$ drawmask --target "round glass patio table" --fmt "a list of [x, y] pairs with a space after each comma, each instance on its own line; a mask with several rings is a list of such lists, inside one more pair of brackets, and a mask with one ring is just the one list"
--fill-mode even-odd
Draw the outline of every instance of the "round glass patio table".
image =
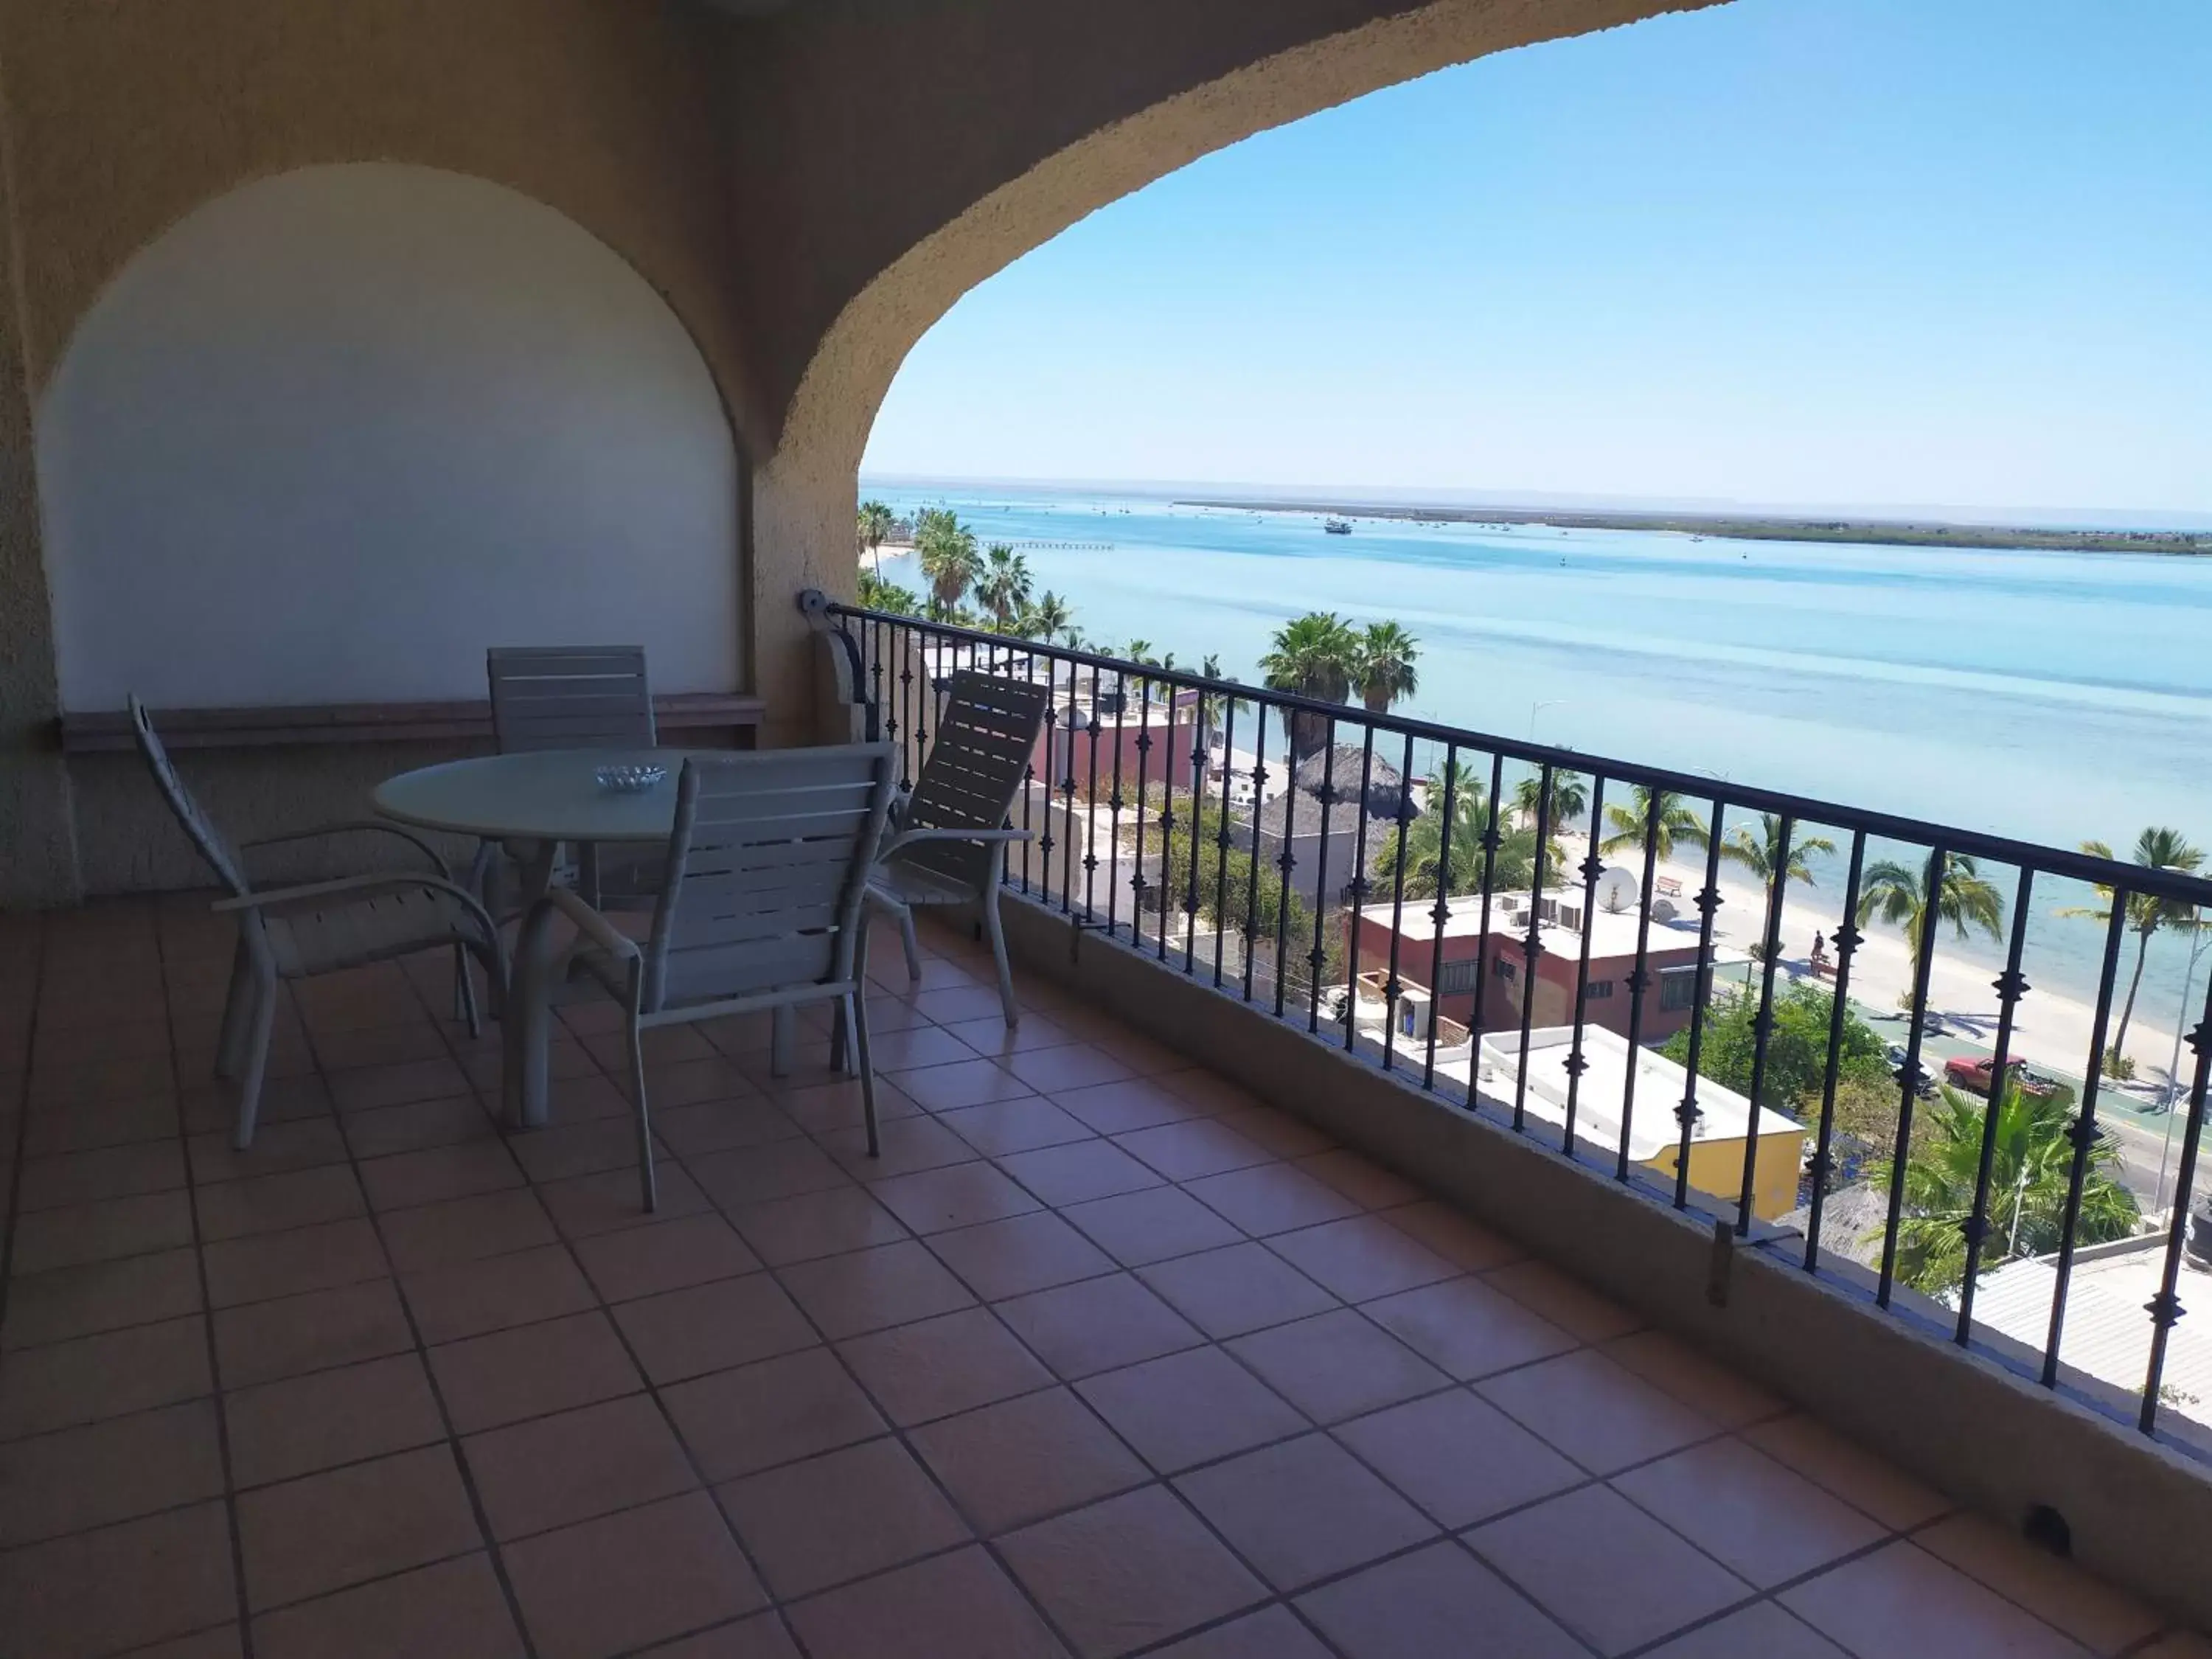
[[[374, 805], [380, 814], [404, 824], [491, 840], [581, 844], [665, 842], [672, 831], [678, 775], [690, 750], [612, 749], [521, 752], [468, 758], [423, 768], [390, 778], [374, 792]], [[665, 766], [669, 775], [650, 789], [628, 793], [603, 788], [595, 779], [599, 768], [620, 764]]]

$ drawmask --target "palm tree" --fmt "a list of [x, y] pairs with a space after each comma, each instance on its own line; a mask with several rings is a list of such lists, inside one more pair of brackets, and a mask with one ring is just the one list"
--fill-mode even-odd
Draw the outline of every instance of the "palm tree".
[[[1917, 960], [1930, 909], [1923, 866], [1911, 863], [1883, 860], [1867, 869], [1856, 920], [1861, 925], [1877, 914], [1884, 922], [1901, 926], [1911, 950]], [[1938, 920], [1950, 923], [1958, 939], [1966, 938], [1970, 927], [1984, 933], [1993, 941], [2001, 938], [2005, 906], [1996, 884], [1979, 876], [1974, 859], [1962, 854], [1949, 854], [1947, 858], [1934, 910]]]
[[[1222, 714], [1232, 710], [1241, 712], [1249, 708], [1249, 701], [1236, 696], [1206, 692], [1200, 696], [1196, 717], [1199, 732], [1199, 747], [1210, 751], [1213, 748]], [[1210, 653], [1202, 659], [1200, 676], [1210, 680], [1224, 679], [1218, 654]]]
[[[1787, 871], [1779, 872], [1784, 860], [1781, 818], [1773, 813], [1759, 814], [1760, 832], [1755, 836], [1747, 825], [1739, 825], [1732, 835], [1723, 836], [1719, 850], [1721, 857], [1749, 871], [1770, 893], [1778, 878], [1799, 881], [1808, 886], [1816, 884], [1807, 860], [1808, 854], [1832, 854], [1837, 850], [1832, 839], [1816, 836], [1794, 836], [1788, 850]], [[1869, 872], [1868, 881], [1870, 893], [1874, 872]]]
[[862, 607], [868, 610], [908, 616], [919, 615], [921, 608], [918, 596], [903, 586], [890, 581], [871, 571], [863, 571], [859, 574], [858, 597]]
[[[2126, 1034], [2139, 990], [2151, 936], [2163, 927], [2186, 928], [2198, 925], [2195, 904], [2148, 894], [2130, 893], [2127, 898], [2125, 926], [2138, 936], [2137, 956], [2115, 1036], [2106, 1052], [2108, 1065], [2124, 1054]], [[2131, 854], [2131, 862], [2148, 870], [2192, 874], [2203, 866], [2205, 853], [2188, 842], [2180, 832], [2169, 828], [2148, 827], [2141, 831]], [[2104, 908], [2082, 907], [2060, 910], [2062, 916], [2087, 916], [2110, 924], [2114, 887], [2100, 884], [2095, 886]], [[2097, 840], [2081, 842], [2082, 852], [2109, 861], [2115, 856], [2109, 845]]]
[[[1444, 897], [1481, 890], [1484, 854], [1482, 838], [1488, 822], [1490, 804], [1478, 773], [1464, 763], [1451, 762], [1427, 779], [1427, 800], [1435, 809], [1411, 819], [1405, 836], [1405, 896], [1408, 898], [1437, 896], [1441, 874]], [[1534, 848], [1534, 830], [1500, 823], [1501, 839], [1492, 868], [1492, 888], [1510, 890], [1528, 884], [1533, 876]], [[1394, 892], [1400, 854], [1396, 836], [1388, 835], [1376, 868], [1380, 885]], [[1448, 784], [1451, 793], [1449, 866], [1445, 869], [1443, 799]]]
[[976, 602], [991, 615], [999, 631], [1010, 631], [1016, 612], [1029, 600], [1032, 589], [1031, 576], [1024, 556], [1006, 544], [994, 544], [987, 550], [985, 559], [972, 579]]
[[1419, 641], [1394, 620], [1370, 623], [1358, 637], [1358, 647], [1351, 676], [1360, 690], [1364, 705], [1371, 714], [1386, 714], [1395, 701], [1413, 696], [1419, 687], [1415, 663], [1419, 654]]
[[1018, 631], [1026, 637], [1042, 638], [1048, 644], [1057, 635], [1070, 634], [1072, 644], [1073, 610], [1063, 599], [1048, 588], [1033, 604], [1024, 607], [1018, 620]]
[[1648, 830], [1653, 830], [1656, 855], [1662, 861], [1669, 860], [1678, 844], [1702, 848], [1709, 845], [1710, 833], [1705, 818], [1679, 795], [1659, 791], [1655, 826], [1653, 812], [1653, 790], [1639, 784], [1632, 787], [1630, 803], [1610, 803], [1605, 808], [1604, 819], [1613, 832], [1600, 842], [1599, 851], [1608, 854], [1643, 844]]
[[[1269, 653], [1260, 660], [1265, 686], [1324, 702], [1341, 702], [1348, 697], [1360, 649], [1359, 636], [1334, 613], [1311, 612], [1285, 625], [1275, 633]], [[1327, 746], [1333, 721], [1327, 715], [1302, 711], [1292, 714], [1289, 722], [1291, 768]]]
[[[1929, 1133], [1906, 1154], [1898, 1271], [1905, 1282], [1932, 1296], [1947, 1298], [1961, 1287], [1965, 1275], [1966, 1234], [1978, 1181], [1986, 1110], [1998, 1115], [1986, 1209], [1989, 1243], [1981, 1255], [1984, 1272], [2013, 1258], [2045, 1255], [2060, 1246], [2075, 1149], [2069, 1136], [2071, 1102], [2066, 1096], [2025, 1093], [2014, 1080], [1988, 1105], [1946, 1085], [1927, 1119]], [[2101, 1140], [2091, 1150], [2075, 1236], [2083, 1245], [2122, 1237], [2132, 1231], [2139, 1216], [2135, 1197], [2116, 1177], [2117, 1157], [2110, 1143]], [[1887, 1188], [1893, 1167], [1886, 1164], [1870, 1169], [1868, 1179], [1878, 1189]]]
[[892, 533], [896, 526], [896, 518], [889, 506], [879, 501], [872, 500], [859, 505], [856, 521], [856, 532], [860, 544], [871, 557], [875, 573], [880, 573], [879, 547]]
[[926, 509], [918, 516], [916, 544], [921, 569], [931, 584], [933, 611], [940, 617], [952, 616], [975, 579], [981, 566], [975, 536], [948, 510]]
[[[1555, 832], [1580, 815], [1587, 808], [1589, 795], [1588, 785], [1579, 775], [1554, 769], [1550, 775], [1548, 805], [1544, 805], [1543, 816], [1550, 830]], [[1521, 817], [1532, 827], [1537, 818], [1544, 792], [1541, 773], [1520, 779], [1514, 790], [1514, 804]]]

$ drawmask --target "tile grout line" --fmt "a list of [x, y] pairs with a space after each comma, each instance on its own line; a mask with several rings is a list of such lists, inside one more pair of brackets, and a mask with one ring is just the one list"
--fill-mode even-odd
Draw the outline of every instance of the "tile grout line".
[[[256, 1659], [246, 1571], [242, 1531], [215, 1328], [215, 1319], [205, 1260], [197, 1188], [192, 1183], [191, 1152], [183, 1103], [183, 1081], [175, 1037], [173, 990], [167, 977], [166, 944], [158, 913], [155, 924], [156, 951], [163, 965], [161, 981], [165, 1017], [169, 1028], [168, 1060], [177, 1100], [175, 1143], [185, 1166], [186, 1202], [200, 1304], [199, 1314], [210, 1391], [210, 1407], [216, 1435], [237, 1617], [237, 1632], [242, 1659]], [[280, 1001], [288, 994], [283, 981], [271, 981], [268, 994]]]
[[[0, 1194], [0, 1218], [4, 1218], [4, 1226], [0, 1226], [0, 1330], [4, 1330], [13, 1284], [13, 1261], [17, 1225], [21, 1216], [21, 1192], [27, 1164], [30, 1114], [29, 1099], [33, 1063], [40, 1034], [38, 1008], [43, 989], [48, 924], [42, 915], [36, 921], [37, 937], [33, 947], [30, 981], [31, 1006], [26, 1025], [23, 1071], [15, 1091], [13, 1154], [5, 1194]], [[4, 1364], [6, 1350], [0, 1350], [0, 1364]]]

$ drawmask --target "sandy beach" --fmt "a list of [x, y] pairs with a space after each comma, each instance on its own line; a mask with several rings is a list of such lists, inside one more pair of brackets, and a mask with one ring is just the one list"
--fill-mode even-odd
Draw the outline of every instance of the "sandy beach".
[[[2094, 1006], [2039, 983], [2032, 957], [2022, 969], [2031, 987], [2014, 1010], [2013, 1052], [2032, 1066], [2078, 1079], [2087, 1072], [2094, 1043]], [[1929, 1006], [1956, 1039], [1986, 1047], [1996, 1042], [2000, 1004], [1993, 982], [1998, 971], [1948, 950], [1948, 929], [1939, 934], [1930, 972]], [[1914, 961], [1901, 931], [1872, 921], [1853, 963], [1849, 993], [1853, 1001], [1876, 1013], [1893, 1013], [1912, 983]], [[1793, 883], [1784, 902], [1781, 931], [1783, 965], [1794, 979], [1808, 976], [1814, 935], [1832, 935], [1841, 917], [1841, 895]], [[2136, 1064], [2136, 1097], [2153, 1096], [2166, 1081], [2174, 1036], [2173, 1009], [2154, 1006], [2147, 990], [2128, 1030], [2124, 1051]], [[1766, 898], [1761, 885], [1723, 863], [1719, 884], [1723, 902], [1716, 916], [1716, 939], [1746, 951], [1764, 933]], [[1682, 917], [1675, 923], [1694, 933], [1698, 917], [1687, 901], [1705, 883], [1703, 854], [1678, 854], [1659, 867], [1683, 884]], [[2132, 939], [2124, 949], [2113, 1012], [2115, 1024], [2132, 962]], [[1905, 1024], [1900, 1018], [1876, 1026], [1902, 1042]], [[1583, 855], [1584, 843], [1565, 837], [1575, 861]]]

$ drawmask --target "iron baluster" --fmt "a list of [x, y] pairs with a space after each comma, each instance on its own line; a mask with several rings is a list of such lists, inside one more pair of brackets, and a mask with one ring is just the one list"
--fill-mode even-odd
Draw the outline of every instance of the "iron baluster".
[[2154, 1326], [2138, 1425], [2146, 1435], [2154, 1431], [2169, 1332], [2185, 1311], [2177, 1294], [2180, 1263], [2191, 1214], [2193, 1180], [2200, 1152], [2209, 1085], [2212, 1085], [2212, 984], [2209, 984], [2202, 1020], [2186, 1039], [2196, 1057], [2188, 1111], [2172, 1208], [2160, 1290], [2147, 1308]]
[[1091, 670], [1089, 718], [1088, 722], [1089, 750], [1088, 766], [1083, 790], [1085, 822], [1084, 869], [1085, 873], [1084, 921], [1095, 923], [1095, 878], [1099, 862], [1096, 851], [1096, 790], [1099, 777], [1099, 747], [1103, 718], [1100, 694], [1100, 669], [1094, 665]]
[[1512, 1123], [1516, 1132], [1524, 1132], [1527, 1081], [1530, 1062], [1534, 1010], [1543, 949], [1540, 935], [1542, 896], [1547, 868], [1554, 772], [1548, 761], [1540, 767], [1535, 819], [1535, 843], [1528, 926], [1522, 945], [1522, 1000], [1519, 1055], [1516, 1078]]
[[1706, 837], [1707, 858], [1704, 884], [1695, 902], [1701, 914], [1699, 945], [1696, 965], [1686, 1065], [1685, 1097], [1674, 1111], [1680, 1129], [1673, 1203], [1677, 1210], [1687, 1208], [1688, 1178], [1695, 1125], [1701, 1115], [1697, 1097], [1707, 1004], [1710, 996], [1715, 915], [1723, 902], [1718, 884], [1723, 831], [1726, 808], [1721, 799], [1714, 798], [1712, 817]]
[[1852, 960], [1863, 937], [1855, 921], [1860, 896], [1866, 838], [1863, 830], [1853, 835], [1841, 920], [1832, 936], [1837, 960], [1820, 1115], [1816, 1137], [1816, 1151], [1810, 1167], [1813, 1183], [1806, 1237], [1805, 1269], [1810, 1273], [1817, 1268], [1827, 1178], [1832, 1166], [1832, 1134], [1842, 1045], [1849, 1013], [1848, 994]]
[[[1030, 820], [1037, 787], [1037, 748], [1031, 743], [1028, 760], [1022, 767], [1022, 827], [1036, 835], [1036, 823]], [[1048, 696], [1044, 701], [1044, 726], [1039, 738], [1044, 745], [1044, 763], [1048, 769], [1053, 762], [1053, 699]], [[1037, 653], [1027, 649], [1022, 655], [1022, 679], [1034, 684], [1037, 679]], [[1022, 891], [1029, 891], [1029, 836], [1022, 839]], [[1051, 821], [1051, 796], [1046, 796], [1046, 821]]]
[[[1149, 775], [1149, 754], [1153, 744], [1149, 727], [1150, 681], [1146, 684], [1146, 695], [1140, 708], [1139, 731], [1135, 744], [1138, 753], [1135, 844], [1133, 854], [1131, 942], [1141, 946], [1143, 940], [1144, 900], [1147, 887], [1144, 862]], [[1120, 788], [1120, 744], [1117, 732], [1115, 789], [1118, 798]], [[1112, 855], [1117, 870], [1119, 845], [1117, 833]], [[1172, 702], [1167, 730], [1172, 733]], [[1111, 927], [1113, 902], [1109, 898], [1109, 923]]]
[[[1252, 822], [1246, 913], [1243, 931], [1242, 995], [1248, 1003], [1252, 1000], [1255, 964], [1259, 933], [1257, 907], [1262, 862], [1261, 837], [1265, 779], [1267, 775], [1265, 762], [1268, 722], [1263, 716], [1255, 722], [1256, 731], [1251, 806]], [[1285, 722], [1285, 746], [1289, 745], [1287, 716]], [[1279, 981], [1281, 969], [1278, 963], [1275, 972]]]
[[[1224, 980], [1224, 955], [1229, 921], [1227, 858], [1232, 844], [1229, 813], [1235, 757], [1233, 741], [1236, 708], [1232, 702], [1224, 726], [1224, 783], [1217, 806], [1216, 843], [1216, 877], [1213, 888], [1214, 934], [1213, 986], [1219, 989]], [[1265, 725], [1265, 705], [1255, 705], [1255, 721]]]
[[1319, 1000], [1327, 956], [1323, 945], [1323, 928], [1327, 910], [1328, 841], [1335, 799], [1334, 773], [1336, 744], [1335, 722], [1332, 719], [1327, 731], [1327, 744], [1323, 755], [1323, 775], [1320, 799], [1322, 812], [1317, 857], [1313, 944], [1310, 957], [1310, 992], [1309, 1032], [1317, 1034]]
[[930, 719], [939, 676], [933, 672], [933, 657], [939, 667], [942, 664], [942, 647], [933, 652], [933, 637], [925, 629], [918, 632], [919, 670], [913, 690], [911, 734], [915, 775], [917, 780], [921, 770], [927, 763]]
[[1748, 1237], [1754, 1201], [1759, 1133], [1773, 1014], [1774, 987], [1779, 963], [1782, 915], [1786, 896], [1795, 825], [1789, 815], [1783, 815], [1778, 824], [1778, 857], [1770, 876], [1760, 999], [1753, 1034], [1753, 1054], [1746, 1126], [1744, 1167], [1735, 1227], [1739, 1237]]
[[1456, 745], [1447, 749], [1444, 768], [1439, 853], [1436, 880], [1436, 902], [1432, 913], [1434, 927], [1430, 994], [1429, 1028], [1424, 1066], [1424, 1088], [1431, 1090], [1435, 1088], [1436, 1057], [1443, 988], [1444, 932], [1449, 915], [1452, 840], [1458, 763]]
[[1961, 1228], [1966, 1249], [1954, 1341], [1966, 1346], [1970, 1340], [1974, 1296], [1985, 1235], [1996, 1145], [2017, 1004], [2029, 988], [2021, 972], [2034, 871], [2023, 867], [2014, 903], [2014, 920], [2005, 970], [1993, 984], [2000, 997], [2000, 1016], [1991, 1066], [1991, 1085], [1985, 1109], [1972, 1210]]
[[1371, 721], [1363, 721], [1364, 737], [1360, 787], [1354, 837], [1352, 917], [1347, 952], [1344, 1047], [1346, 1053], [1356, 1053], [1356, 1023], [1360, 933], [1364, 927], [1369, 866], [1367, 836], [1376, 726]]
[[[1409, 799], [1407, 790], [1413, 766], [1413, 738], [1406, 736], [1400, 773], [1401, 780], [1399, 800], [1396, 811], [1397, 828], [1394, 861], [1393, 902], [1389, 958], [1383, 988], [1384, 1027], [1382, 1061], [1385, 1072], [1394, 1069], [1394, 1048], [1399, 1000], [1402, 992], [1400, 967], [1404, 899], [1406, 852], [1410, 822]], [[1356, 1013], [1356, 986], [1352, 1007]]]
[[[1670, 798], [1662, 791], [1649, 790], [1644, 844], [1644, 854], [1635, 963], [1629, 983], [1630, 1000], [1627, 1065], [1624, 1087], [1616, 1179], [1626, 1183], [1630, 1178], [1630, 1151], [1637, 1083], [1640, 1069], [1644, 1000], [1650, 977], [1649, 969], [1649, 928], [1656, 890], [1657, 847], [1663, 811]], [[1593, 835], [1599, 820], [1593, 815]]]
[[[1194, 939], [1205, 787], [1210, 753], [1215, 737], [1209, 727], [1205, 743], [1194, 744], [1193, 754], [1194, 790], [1190, 819], [1185, 833], [1189, 848], [1188, 877], [1183, 904], [1186, 928], [1184, 972], [1188, 977], [1194, 973]], [[1234, 703], [1229, 706], [1230, 719], [1233, 722]], [[1224, 771], [1224, 799], [1226, 793], [1226, 775]], [[1223, 748], [1226, 753], [1225, 735]]]
[[2051, 1317], [2040, 1378], [2045, 1387], [2056, 1386], [2066, 1306], [2075, 1252], [2080, 1212], [2091, 1155], [2101, 1135], [2095, 1123], [2095, 1109], [2105, 1066], [2111, 1000], [2118, 975], [2118, 953], [2125, 929], [2130, 894], [2116, 885], [2112, 890], [2112, 914], [2101, 976], [2088, 1073], [2085, 1079], [2080, 1110], [2068, 1133], [2074, 1146], [2053, 1289]]
[[1061, 911], [1064, 915], [1073, 915], [1073, 877], [1077, 833], [1073, 820], [1074, 774], [1078, 741], [1077, 702], [1079, 665], [1071, 661], [1068, 685], [1068, 708], [1064, 730], [1064, 770], [1060, 786], [1062, 851]]
[[1273, 978], [1274, 981], [1273, 1015], [1279, 1019], [1284, 1016], [1290, 960], [1288, 932], [1296, 860], [1292, 849], [1295, 842], [1297, 797], [1297, 752], [1291, 740], [1291, 729], [1286, 721], [1285, 739], [1286, 778], [1283, 830], [1278, 857], [1279, 877]]
[[1897, 1243], [1900, 1226], [1911, 1129], [1923, 1071], [1920, 1062], [1940, 898], [1949, 861], [1945, 848], [1940, 844], [1932, 849], [1926, 879], [1927, 908], [1916, 958], [1906, 1059], [1900, 1069], [1900, 1114], [1893, 1154], [1881, 1260], [1876, 1296], [1877, 1305], [1887, 1307], [1893, 1284]]
[[1598, 850], [1599, 828], [1602, 821], [1604, 776], [1593, 774], [1589, 808], [1590, 830], [1581, 869], [1584, 880], [1582, 936], [1578, 957], [1570, 1051], [1564, 1067], [1569, 1073], [1562, 1149], [1570, 1157], [1574, 1156], [1580, 1078], [1588, 1066], [1583, 1044], [1586, 1023], [1591, 939], [1595, 924], [1596, 881], [1604, 866]]
[[1468, 1103], [1469, 1111], [1479, 1111], [1478, 1079], [1480, 1076], [1487, 993], [1494, 961], [1503, 962], [1503, 950], [1492, 952], [1491, 940], [1492, 905], [1496, 855], [1500, 846], [1504, 757], [1502, 752], [1493, 750], [1487, 812], [1481, 842], [1483, 850], [1475, 988], [1470, 1026], [1473, 1042]]

